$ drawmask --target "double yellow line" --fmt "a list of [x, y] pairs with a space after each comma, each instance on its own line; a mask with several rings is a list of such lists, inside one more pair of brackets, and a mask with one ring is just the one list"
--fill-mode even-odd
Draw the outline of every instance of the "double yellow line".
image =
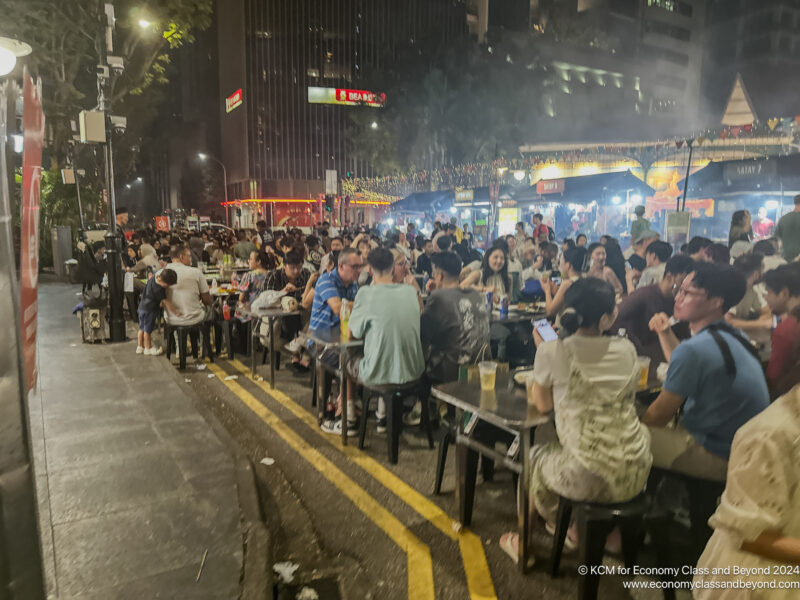
[[[463, 529], [438, 506], [372, 458], [355, 448], [342, 445], [339, 437], [322, 434], [314, 417], [283, 393], [270, 387], [264, 382], [251, 379], [248, 367], [236, 359], [230, 363], [273, 399], [310, 427], [316, 434], [339, 450], [449, 538], [458, 542], [471, 600], [496, 600], [496, 594], [480, 538], [471, 531]], [[293, 448], [339, 489], [398, 545], [408, 553], [409, 580], [408, 591], [409, 598], [434, 598], [434, 591], [429, 549], [390, 514], [392, 521], [373, 519], [374, 504], [386, 512], [374, 499], [312, 447], [307, 444], [260, 402], [236, 382], [224, 381], [225, 371], [213, 365], [208, 365], [212, 372], [254, 412], [280, 435]], [[396, 523], [403, 531], [388, 529], [383, 525], [394, 527]], [[337, 482], [327, 475], [338, 471]], [[412, 567], [418, 576], [412, 579]], [[416, 544], [423, 545], [423, 553]]]

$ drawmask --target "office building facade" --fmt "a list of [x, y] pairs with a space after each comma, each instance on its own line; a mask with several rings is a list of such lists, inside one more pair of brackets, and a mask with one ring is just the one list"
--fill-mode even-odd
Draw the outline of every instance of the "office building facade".
[[382, 61], [391, 60], [393, 48], [433, 35], [444, 41], [463, 35], [467, 26], [464, 1], [457, 0], [227, 0], [217, 8], [222, 159], [228, 168], [229, 198], [286, 197], [308, 197], [325, 192], [326, 171], [335, 170], [339, 178], [369, 175], [369, 166], [353, 157], [348, 148], [347, 133], [353, 105], [369, 105], [377, 111], [386, 99], [380, 90], [373, 89], [367, 74], [381, 68]]

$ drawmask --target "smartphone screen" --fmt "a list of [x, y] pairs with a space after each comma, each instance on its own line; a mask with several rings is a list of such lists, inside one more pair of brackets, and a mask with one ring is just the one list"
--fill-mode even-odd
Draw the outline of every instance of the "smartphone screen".
[[542, 338], [545, 342], [554, 341], [558, 339], [558, 335], [554, 330], [547, 319], [536, 320], [533, 324], [536, 329], [539, 333]]

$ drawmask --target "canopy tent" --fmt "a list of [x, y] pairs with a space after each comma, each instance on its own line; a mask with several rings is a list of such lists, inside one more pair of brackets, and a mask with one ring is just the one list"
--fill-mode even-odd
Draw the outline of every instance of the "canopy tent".
[[[800, 153], [794, 155], [736, 161], [713, 162], [688, 177], [687, 197], [723, 197], [727, 195], [762, 193], [787, 193], [800, 189]], [[678, 182], [678, 188], [683, 191], [686, 179]]]
[[539, 190], [538, 198], [534, 198], [532, 202], [548, 202], [582, 204], [588, 204], [595, 201], [599, 204], [611, 203], [613, 197], [619, 196], [625, 201], [627, 195], [637, 194], [645, 197], [653, 194], [655, 190], [629, 171], [596, 174], [564, 178], [555, 180], [540, 180], [531, 190]]
[[453, 190], [443, 190], [434, 192], [420, 192], [414, 193], [394, 203], [390, 207], [392, 211], [413, 212], [425, 212], [429, 211], [438, 212], [448, 209], [453, 204], [454, 198], [454, 194]]

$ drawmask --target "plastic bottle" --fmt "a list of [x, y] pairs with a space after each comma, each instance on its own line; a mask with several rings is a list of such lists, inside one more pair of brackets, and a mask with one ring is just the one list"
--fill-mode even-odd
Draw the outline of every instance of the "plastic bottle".
[[231, 316], [230, 313], [230, 306], [226, 301], [223, 305], [222, 309], [223, 313], [223, 317], [225, 321], [229, 321]]
[[210, 287], [212, 291], [216, 291], [218, 288], [218, 283], [216, 279], [217, 278], [213, 278]]
[[341, 309], [340, 314], [340, 335], [341, 341], [345, 342], [349, 340], [349, 319], [351, 311], [348, 301], [343, 300]]

